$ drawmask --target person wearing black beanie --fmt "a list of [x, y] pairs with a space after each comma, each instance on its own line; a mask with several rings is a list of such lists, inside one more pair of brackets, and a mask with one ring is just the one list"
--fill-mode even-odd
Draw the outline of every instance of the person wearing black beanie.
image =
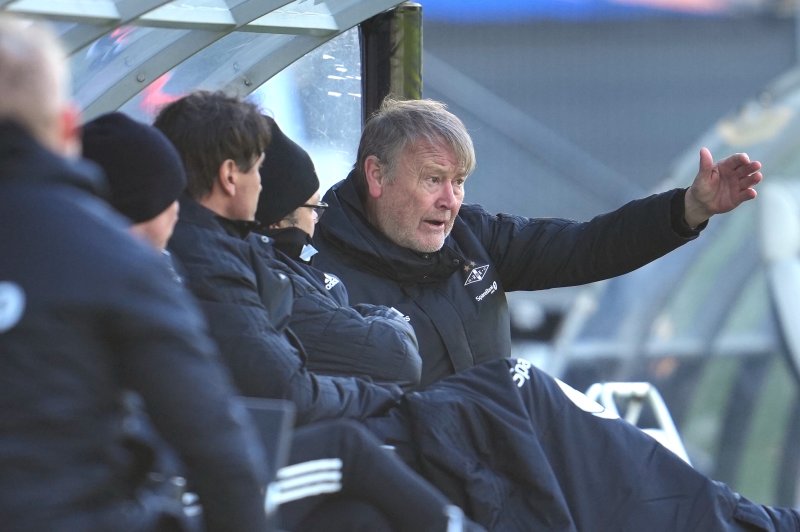
[[327, 205], [320, 201], [319, 182], [313, 162], [305, 150], [284, 134], [273, 118], [265, 116], [272, 134], [272, 141], [265, 151], [265, 158], [260, 170], [262, 192], [259, 198], [256, 219], [273, 239], [276, 247], [291, 257], [308, 261], [316, 252], [311, 244], [315, 225]]
[[377, 382], [397, 384], [408, 389], [418, 386], [421, 373], [421, 362], [414, 330], [398, 310], [378, 305], [350, 305], [346, 287], [337, 276], [315, 268], [312, 261], [317, 252], [311, 242], [316, 223], [327, 205], [319, 201], [319, 184], [310, 155], [284, 134], [274, 120], [267, 118], [273, 140], [265, 152], [265, 158], [260, 170], [262, 189], [256, 218], [275, 249], [275, 258], [287, 267], [279, 268], [292, 282], [294, 294], [289, 325], [306, 348], [308, 369], [325, 374], [367, 377]]
[[186, 175], [178, 152], [164, 134], [154, 127], [137, 121], [120, 112], [112, 112], [98, 117], [86, 123], [82, 129], [83, 157], [99, 165], [105, 173], [110, 189], [109, 204], [132, 222], [131, 232], [143, 238], [161, 251], [165, 248], [178, 217], [178, 198], [186, 187]]

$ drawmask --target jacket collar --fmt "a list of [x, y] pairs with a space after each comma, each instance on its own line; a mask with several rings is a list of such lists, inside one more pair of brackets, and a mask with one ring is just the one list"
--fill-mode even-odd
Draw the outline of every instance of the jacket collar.
[[[422, 282], [439, 280], [448, 277], [463, 265], [465, 261], [452, 238], [448, 236], [442, 249], [431, 253], [419, 253], [394, 243], [368, 222], [363, 203], [357, 189], [355, 171], [351, 171], [347, 178], [330, 189], [324, 198], [329, 207], [317, 225], [316, 232], [320, 238], [347, 255], [355, 258], [360, 266], [379, 275], [401, 282]], [[456, 224], [461, 223], [457, 217]]]
[[311, 239], [308, 233], [297, 227], [288, 227], [279, 229], [269, 229], [266, 233], [273, 241], [273, 245], [282, 252], [294, 260], [301, 260], [308, 263], [318, 251], [313, 247]]
[[259, 231], [261, 228], [261, 224], [255, 221], [237, 220], [233, 220], [217, 215], [216, 216], [217, 220], [229, 234], [245, 239], [251, 232]]
[[59, 156], [43, 146], [29, 134], [25, 128], [10, 120], [0, 121], [0, 174], [0, 183], [9, 182], [44, 182], [66, 184], [89, 192], [104, 199], [108, 197], [108, 185], [99, 167], [91, 162], [81, 159], [72, 160]]
[[180, 199], [180, 219], [189, 223], [210, 229], [221, 230], [230, 235], [243, 239], [247, 237], [251, 232], [259, 230], [260, 226], [259, 222], [239, 220], [232, 220], [218, 215], [195, 200], [188, 193], [184, 192]]

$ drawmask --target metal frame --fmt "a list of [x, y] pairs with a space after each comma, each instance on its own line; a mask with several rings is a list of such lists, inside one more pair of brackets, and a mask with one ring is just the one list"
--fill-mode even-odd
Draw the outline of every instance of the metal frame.
[[[637, 427], [642, 413], [647, 406], [652, 410], [658, 427], [639, 428], [691, 465], [688, 455], [668, 409], [658, 390], [651, 384], [647, 382], [606, 382], [593, 384], [586, 392], [587, 397], [598, 402], [610, 413], [621, 418]], [[621, 414], [618, 407], [619, 401], [627, 401], [627, 408]]]
[[182, 34], [151, 34], [140, 43], [135, 43], [93, 75], [93, 80], [83, 84], [78, 80], [78, 90], [75, 96], [87, 120], [105, 112], [118, 109], [163, 75], [232, 33], [248, 33], [285, 35], [290, 37], [276, 48], [263, 51], [251, 49], [237, 55], [236, 59], [242, 67], [232, 74], [233, 69], [219, 69], [212, 73], [204, 84], [205, 88], [233, 91], [244, 97], [306, 53], [365, 20], [402, 3], [396, 0], [294, 0], [257, 0], [204, 2], [200, 5], [156, 0], [0, 0], [0, 10], [68, 25], [60, 34], [70, 56], [80, 56], [93, 43], [122, 26], [161, 29], [184, 30]]

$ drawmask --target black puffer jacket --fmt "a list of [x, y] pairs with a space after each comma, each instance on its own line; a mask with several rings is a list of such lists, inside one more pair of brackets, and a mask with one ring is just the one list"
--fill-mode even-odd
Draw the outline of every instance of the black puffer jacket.
[[599, 404], [523, 360], [506, 359], [488, 362], [442, 380], [422, 391], [408, 393], [402, 404], [389, 418], [372, 420], [372, 428], [395, 446], [396, 451], [474, 519], [493, 532], [557, 531], [562, 532], [796, 532], [800, 531], [800, 512], [787, 508], [770, 507], [751, 502], [723, 484], [710, 479], [635, 426], [605, 411]]
[[696, 237], [698, 233], [682, 226], [683, 191], [676, 190], [632, 202], [615, 211], [583, 223], [559, 219], [532, 219], [504, 214], [492, 215], [476, 205], [463, 205], [441, 251], [431, 253], [417, 253], [392, 243], [367, 222], [353, 173], [327, 192], [324, 199], [330, 206], [317, 225], [314, 242], [319, 251], [314, 266], [339, 276], [347, 286], [352, 302], [379, 304], [394, 307], [409, 317], [417, 335], [423, 360], [422, 385], [485, 361], [511, 355], [510, 323], [505, 291], [535, 290], [587, 283], [624, 274], [657, 258]]
[[[275, 251], [270, 243], [264, 243], [261, 247], [266, 259], [276, 261], [275, 268], [286, 274], [292, 283], [294, 295], [290, 327], [301, 341], [308, 356], [307, 363], [309, 370], [322, 374], [360, 376], [379, 382], [395, 383], [404, 388], [416, 387], [420, 381], [422, 364], [414, 331], [402, 314], [391, 308], [369, 304], [349, 305], [347, 289], [336, 276], [322, 272], [310, 264], [287, 254], [300, 250], [298, 246], [280, 245], [308, 235], [299, 228], [292, 227], [268, 233], [274, 239]], [[289, 233], [296, 233], [291, 239]]]
[[236, 384], [244, 395], [284, 398], [296, 403], [298, 424], [337, 417], [360, 418], [380, 413], [395, 404], [402, 391], [393, 385], [380, 386], [354, 378], [312, 375], [305, 367], [305, 353], [288, 325], [292, 302], [287, 276], [275, 270], [264, 259], [259, 248], [268, 237], [250, 233], [246, 226], [239, 232], [232, 222], [220, 219], [212, 212], [189, 198], [182, 198], [179, 221], [168, 247], [183, 266], [186, 284], [198, 299]]
[[240, 404], [232, 399], [233, 389], [209, 339], [202, 318], [187, 293], [171, 277], [161, 256], [128, 236], [127, 224], [89, 191], [99, 176], [53, 155], [37, 144], [20, 127], [0, 123], [0, 413], [0, 526], [4, 531], [57, 530], [105, 531], [151, 530], [167, 500], [141, 499], [141, 468], [125, 441], [123, 397], [126, 389], [135, 390], [143, 399], [152, 420], [166, 440], [177, 449], [188, 468], [190, 480], [202, 498], [208, 530], [263, 530], [265, 522], [260, 491], [261, 451], [253, 433], [244, 429], [236, 416], [244, 414]]

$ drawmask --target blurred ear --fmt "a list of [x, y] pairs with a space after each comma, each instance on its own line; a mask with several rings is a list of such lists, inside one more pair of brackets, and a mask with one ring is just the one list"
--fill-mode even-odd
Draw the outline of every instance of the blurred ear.
[[379, 159], [375, 155], [370, 155], [365, 159], [364, 166], [364, 174], [366, 179], [367, 189], [370, 196], [374, 198], [379, 198], [382, 194], [384, 178], [382, 168]]
[[54, 140], [55, 144], [54, 148], [61, 154], [66, 157], [75, 158], [79, 157], [82, 151], [80, 126], [81, 122], [80, 112], [77, 106], [73, 104], [67, 104], [60, 112], [58, 117]]
[[236, 195], [237, 173], [238, 168], [232, 159], [227, 159], [219, 167], [216, 183], [225, 195], [232, 197]]

